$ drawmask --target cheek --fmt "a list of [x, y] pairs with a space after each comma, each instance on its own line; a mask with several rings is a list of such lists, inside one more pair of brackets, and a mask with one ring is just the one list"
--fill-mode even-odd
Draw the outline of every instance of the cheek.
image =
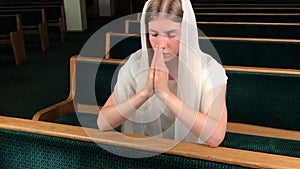
[[154, 47], [156, 43], [155, 39], [150, 36], [149, 35], [149, 39], [152, 49]]
[[172, 51], [178, 55], [179, 51], [180, 40], [179, 42], [179, 40], [175, 40], [171, 42], [170, 41], [170, 46], [172, 50]]

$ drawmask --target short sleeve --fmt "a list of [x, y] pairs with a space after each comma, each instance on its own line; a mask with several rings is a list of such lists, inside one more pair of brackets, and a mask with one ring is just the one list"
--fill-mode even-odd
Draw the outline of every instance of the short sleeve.
[[[202, 84], [202, 91], [201, 104], [200, 111], [205, 114], [207, 113], [211, 105], [216, 97], [220, 97], [219, 92], [220, 94], [220, 87], [227, 84], [227, 79], [226, 73], [222, 65], [221, 65], [217, 62], [213, 60], [208, 65], [205, 78]], [[225, 94], [224, 97], [225, 99]]]

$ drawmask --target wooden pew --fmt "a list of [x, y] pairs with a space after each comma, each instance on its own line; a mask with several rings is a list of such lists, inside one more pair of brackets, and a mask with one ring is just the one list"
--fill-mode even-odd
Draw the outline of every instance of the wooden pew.
[[[198, 21], [197, 24], [199, 31], [200, 36], [203, 35], [211, 37], [236, 37], [253, 38], [288, 39], [300, 39], [300, 32], [299, 34], [300, 23], [280, 23], [258, 22], [228, 22], [230, 21], [222, 22], [211, 22], [213, 21], [206, 22], [202, 22]], [[132, 34], [140, 34], [140, 22], [137, 20], [125, 20], [125, 33]]]
[[[33, 120], [53, 121], [63, 116], [65, 116], [77, 110], [79, 111], [87, 109], [90, 114], [98, 110], [97, 104], [103, 105], [111, 92], [111, 86], [100, 84], [102, 83], [109, 84], [114, 81], [111, 78], [116, 70], [117, 70], [120, 64], [125, 63], [125, 61], [120, 61], [119, 59], [113, 60], [115, 59], [106, 60], [102, 62], [102, 58], [93, 58], [81, 57], [76, 55], [70, 58], [70, 90], [69, 95], [67, 99], [61, 102], [37, 112], [33, 117]], [[96, 82], [103, 87], [97, 89], [98, 92], [103, 94], [102, 97], [97, 97], [95, 101], [93, 97], [95, 92], [94, 87], [95, 83], [96, 73], [98, 73], [97, 76], [98, 81]], [[84, 76], [89, 73], [92, 76]]]
[[265, 0], [267, 1], [251, 0], [215, 0], [192, 0], [191, 2], [194, 7], [222, 7], [226, 6], [231, 7], [241, 7], [245, 6], [250, 7], [275, 7], [273, 6], [280, 7], [287, 7], [300, 6], [299, 1], [295, 0], [277, 0], [271, 1]]
[[129, 19], [125, 20], [125, 30], [124, 32], [128, 34], [140, 34], [140, 18], [137, 20], [131, 20]]
[[300, 13], [245, 13], [241, 12], [231, 13], [203, 13], [197, 12], [196, 14], [195, 12], [196, 19], [197, 21], [202, 22], [259, 22], [278, 23], [300, 23]]
[[236, 6], [230, 7], [225, 6], [223, 7], [195, 7], [193, 8], [195, 13], [235, 13], [299, 13], [300, 9], [300, 7], [260, 7], [250, 7], [244, 6], [234, 7]]
[[[224, 37], [210, 36], [206, 37], [201, 35], [199, 38], [199, 42], [201, 50], [211, 55], [217, 59], [222, 61], [223, 64], [227, 65], [244, 66], [269, 67], [292, 68], [296, 69], [300, 68], [297, 63], [299, 63], [298, 54], [299, 47], [300, 43], [300, 39], [285, 39], [263, 38], [237, 37]], [[140, 35], [136, 34], [117, 33], [109, 32], [106, 35], [105, 58], [120, 59], [124, 59], [130, 56], [130, 54], [141, 48]], [[256, 51], [253, 53], [248, 51]]]
[[288, 3], [284, 2], [284, 3], [248, 3], [192, 3], [193, 8], [214, 8], [218, 7], [222, 8], [226, 7], [227, 8], [237, 8], [241, 7], [260, 8], [289, 8], [300, 7], [300, 4], [298, 3]]
[[0, 6], [0, 10], [8, 10], [17, 9], [21, 10], [36, 9], [43, 9], [45, 12], [45, 21], [47, 24], [48, 28], [58, 28], [60, 32], [61, 36], [61, 42], [65, 42], [64, 41], [66, 37], [66, 26], [65, 15], [64, 6], [62, 5], [46, 5], [47, 3], [45, 4], [39, 4], [35, 5], [31, 4], [27, 4], [19, 6], [13, 5]]
[[260, 38], [281, 39], [300, 39], [300, 32], [299, 34], [300, 23], [279, 23], [257, 22], [197, 22], [197, 25], [200, 30], [203, 33], [207, 36], [212, 37], [233, 37], [256, 38]]
[[[42, 167], [64, 166], [67, 168], [118, 168], [122, 166], [125, 168], [154, 168], [163, 166], [166, 168], [222, 168], [239, 168], [243, 167], [250, 168], [297, 168], [300, 164], [299, 158], [244, 150], [235, 149], [223, 147], [213, 148], [203, 145], [185, 142], [177, 142], [173, 140], [154, 138], [149, 138], [141, 136], [114, 132], [100, 132], [99, 130], [59, 124], [36, 121], [0, 116], [0, 127], [1, 147], [0, 151], [6, 155], [2, 157], [2, 166], [16, 166], [26, 168], [34, 166], [37, 168]], [[114, 155], [114, 153], [132, 154], [133, 153], [147, 154], [151, 155], [151, 151], [158, 154], [147, 158], [129, 158], [125, 156]], [[168, 149], [171, 144], [176, 144], [174, 148]], [[29, 154], [27, 150], [31, 150]], [[78, 155], [83, 153], [84, 151], [84, 155]]]
[[22, 25], [20, 15], [0, 15], [0, 44], [8, 44], [12, 46], [15, 60], [15, 64], [18, 66], [19, 65], [27, 59], [22, 30]]
[[63, 43], [65, 41], [66, 35], [66, 21], [64, 7], [65, 6], [61, 5], [59, 6], [48, 6], [42, 7], [45, 9], [46, 13], [46, 20], [48, 27], [55, 27], [59, 29], [61, 36], [61, 42]]
[[[269, 87], [269, 91], [263, 88], [264, 83], [262, 79], [268, 79], [271, 83], [274, 79], [278, 84], [285, 86], [291, 86], [300, 76], [300, 70], [295, 70], [245, 67], [227, 66], [223, 66], [229, 76], [228, 87], [227, 100], [229, 115], [228, 127], [226, 137], [220, 148], [231, 149], [238, 149], [243, 152], [268, 153], [271, 159], [274, 154], [284, 157], [291, 156], [300, 157], [300, 153], [299, 149], [290, 151], [287, 146], [300, 144], [299, 122], [300, 118], [295, 112], [297, 104], [288, 100], [284, 101], [287, 98], [283, 95], [269, 95], [270, 92], [276, 92], [281, 87]], [[111, 92], [111, 84], [115, 80], [110, 78], [119, 64], [123, 64], [125, 61], [115, 60], [104, 60], [97, 58], [92, 58], [76, 56], [71, 58], [70, 75], [70, 95], [66, 100], [46, 108], [36, 113], [32, 120], [55, 121], [67, 117], [77, 112], [73, 118], [77, 117], [80, 122], [78, 125], [91, 128], [91, 123], [96, 123], [97, 113]], [[257, 101], [262, 103], [262, 107], [272, 112], [265, 112], [260, 108], [251, 106], [255, 100], [253, 97], [258, 97], [265, 99]], [[296, 98], [300, 95], [288, 95], [294, 91], [297, 93], [298, 89], [292, 87], [285, 91], [289, 98]], [[245, 82], [246, 85], [237, 83], [243, 78], [247, 79], [254, 79], [253, 84]], [[97, 101], [91, 99], [93, 92], [99, 94]], [[274, 164], [266, 161], [262, 166], [258, 166], [259, 168], [265, 166]], [[95, 72], [97, 72], [97, 79], [102, 82], [95, 84]], [[269, 100], [274, 104], [266, 106], [265, 100]], [[252, 167], [245, 164], [249, 162], [244, 161], [238, 164], [249, 167]], [[285, 107], [286, 113], [281, 111], [279, 107]], [[192, 149], [198, 149], [195, 147], [185, 150], [190, 153]], [[102, 88], [95, 91], [93, 85]], [[68, 124], [71, 120], [67, 118], [64, 124]], [[279, 142], [284, 147], [276, 147]], [[252, 92], [257, 89], [262, 89], [258, 92], [254, 93]], [[275, 122], [279, 118], [284, 122]], [[100, 63], [100, 73], [97, 68]], [[273, 148], [269, 149], [268, 146], [275, 147], [275, 151]], [[288, 83], [282, 84], [283, 81], [289, 81]], [[251, 93], [255, 94], [251, 97], [248, 97]], [[272, 113], [277, 114], [274, 119]], [[263, 118], [257, 120], [262, 114]], [[104, 66], [110, 64], [110, 68]], [[278, 103], [273, 102], [272, 100], [277, 100]], [[248, 141], [241, 141], [246, 138]], [[270, 86], [272, 83], [264, 85]], [[284, 162], [280, 165], [286, 165]], [[264, 96], [260, 95], [265, 92]], [[215, 159], [214, 161], [222, 162]], [[241, 107], [245, 109], [238, 109]], [[241, 91], [238, 87], [242, 88]]]
[[[300, 117], [297, 113], [297, 107], [299, 103], [296, 101], [300, 93], [298, 93], [299, 89], [292, 86], [297, 85], [297, 81], [300, 80], [300, 71], [295, 69], [266, 68], [260, 67], [228, 66], [224, 65], [228, 78], [227, 100], [229, 116], [229, 120], [233, 122], [240, 123], [254, 124], [262, 126], [266, 126], [276, 128], [283, 128], [293, 130], [300, 130], [299, 126], [297, 125], [300, 121]], [[118, 59], [107, 59], [73, 56], [70, 61], [70, 89], [69, 96], [66, 100], [62, 102], [40, 111], [33, 117], [34, 120], [53, 121], [58, 118], [78, 110], [80, 106], [84, 107], [83, 104], [90, 105], [95, 114], [97, 114], [100, 106], [104, 104], [112, 91], [117, 78], [117, 70], [127, 61]], [[284, 91], [279, 88], [286, 86]], [[250, 106], [255, 103], [257, 107]], [[278, 102], [273, 103], [273, 99]], [[248, 82], [252, 80], [253, 84]], [[95, 92], [99, 94], [95, 96]], [[276, 116], [272, 116], [274, 112]], [[288, 120], [294, 120], [293, 122]], [[96, 88], [98, 86], [102, 87]]]
[[0, 3], [1, 6], [10, 6], [14, 5], [18, 6], [22, 5], [22, 6], [39, 5], [63, 5], [63, 0], [1, 0]]
[[[105, 59], [124, 59], [130, 56], [130, 54], [131, 54], [141, 48], [140, 37], [140, 35], [138, 34], [129, 34], [108, 32], [106, 33], [105, 50]], [[117, 54], [118, 52], [122, 52], [123, 54], [122, 56]], [[123, 45], [125, 44], [131, 44], [129, 45]], [[113, 50], [116, 49], [118, 50]], [[116, 52], [115, 54], [113, 53]]]
[[18, 14], [20, 15], [23, 29], [22, 29], [24, 34], [27, 35], [39, 35], [41, 44], [42, 50], [44, 53], [49, 47], [49, 43], [47, 26], [46, 22], [45, 13], [44, 9], [6, 9], [0, 8], [0, 14]]

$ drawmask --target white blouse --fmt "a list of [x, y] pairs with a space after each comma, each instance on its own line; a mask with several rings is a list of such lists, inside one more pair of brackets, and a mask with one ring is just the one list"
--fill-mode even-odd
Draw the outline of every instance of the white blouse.
[[[122, 128], [122, 132], [130, 133], [163, 138], [174, 139], [175, 137], [175, 117], [161, 101], [154, 95], [139, 108], [128, 120], [123, 123]], [[148, 72], [138, 72], [140, 69], [141, 53], [141, 49], [130, 56], [128, 60], [122, 67], [119, 72], [118, 80], [114, 89], [118, 94], [117, 98], [115, 98], [117, 102], [121, 102], [138, 93], [142, 89], [138, 89], [137, 83], [146, 83]], [[202, 83], [202, 96], [206, 96], [207, 92], [214, 87], [218, 85], [225, 84], [227, 83], [227, 77], [223, 68], [219, 63], [212, 59], [207, 64], [208, 69], [209, 73], [209, 77], [207, 77], [206, 79], [207, 74], [202, 75], [206, 78], [200, 83]], [[169, 88], [176, 96], [177, 90], [177, 84], [176, 80], [169, 80]], [[205, 100], [201, 99], [200, 107], [198, 111], [205, 113], [209, 106]], [[214, 86], [211, 85], [211, 81], [213, 81]], [[198, 140], [199, 143], [204, 143], [200, 140]], [[140, 121], [135, 120], [140, 118]], [[148, 119], [144, 122], [143, 119]], [[143, 84], [138, 86], [144, 86]], [[206, 80], [210, 78], [213, 79]]]

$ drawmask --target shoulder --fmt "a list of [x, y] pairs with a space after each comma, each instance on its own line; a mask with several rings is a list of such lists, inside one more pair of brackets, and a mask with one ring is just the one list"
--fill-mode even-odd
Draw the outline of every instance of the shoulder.
[[127, 61], [126, 62], [122, 67], [120, 71], [125, 72], [129, 72], [136, 71], [138, 68], [141, 62], [142, 53], [141, 50], [139, 50], [131, 54]]
[[130, 56], [126, 63], [130, 64], [131, 63], [139, 63], [141, 60], [142, 54], [142, 50], [140, 50], [142, 49], [138, 50], [130, 55]]
[[222, 84], [226, 84], [228, 79], [226, 75], [226, 72], [223, 66], [214, 59], [212, 58], [208, 60], [207, 65], [207, 71], [212, 82], [214, 86], [220, 85]]

